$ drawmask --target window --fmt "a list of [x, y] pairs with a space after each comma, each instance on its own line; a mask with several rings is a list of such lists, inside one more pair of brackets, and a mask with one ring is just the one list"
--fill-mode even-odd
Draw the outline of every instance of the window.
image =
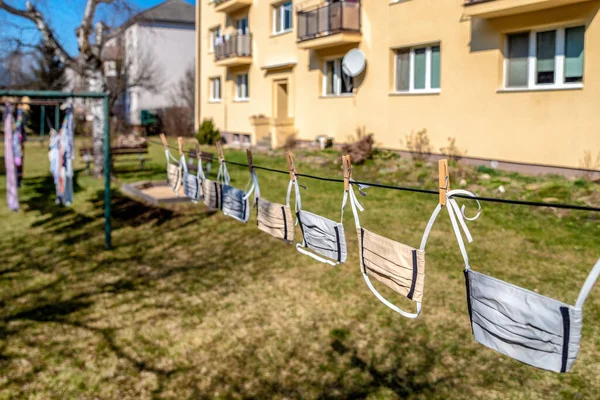
[[273, 12], [273, 33], [278, 34], [288, 32], [292, 30], [292, 2], [288, 1], [275, 6], [274, 5]]
[[346, 74], [341, 67], [342, 59], [329, 60], [324, 63], [323, 78], [323, 96], [334, 96], [348, 94], [353, 94], [353, 78]]
[[439, 92], [440, 86], [440, 45], [415, 48], [407, 48], [396, 51], [395, 88], [395, 92]]
[[248, 18], [246, 17], [236, 21], [236, 29], [239, 35], [246, 35], [249, 33], [249, 29]]
[[550, 88], [563, 87], [580, 87], [583, 80], [584, 38], [586, 29], [582, 26], [549, 30], [525, 32], [508, 35], [506, 43], [505, 76], [505, 88], [528, 88], [533, 89], [546, 87]]
[[220, 44], [221, 40], [221, 29], [222, 28], [218, 27], [210, 30], [209, 35], [209, 52], [214, 52], [214, 49], [217, 44]]
[[116, 61], [107, 61], [104, 63], [105, 71], [105, 76], [108, 77], [115, 77], [118, 75], [117, 72], [117, 65]]
[[210, 91], [209, 100], [215, 102], [221, 101], [221, 80], [220, 76], [215, 78], [211, 78], [209, 83]]
[[235, 100], [249, 100], [249, 95], [248, 74], [246, 73], [244, 74], [238, 74], [236, 77]]
[[238, 134], [233, 134], [233, 141], [232, 139], [233, 144], [235, 144], [239, 145], [240, 143], [240, 135]]

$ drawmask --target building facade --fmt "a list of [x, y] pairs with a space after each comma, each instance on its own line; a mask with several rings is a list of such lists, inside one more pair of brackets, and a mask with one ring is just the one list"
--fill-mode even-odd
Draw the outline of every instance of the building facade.
[[[140, 126], [142, 110], [154, 111], [173, 105], [173, 89], [185, 75], [186, 69], [193, 68], [195, 61], [195, 9], [193, 5], [183, 0], [168, 0], [135, 16], [125, 23], [107, 42], [104, 49], [105, 55], [104, 69], [110, 88], [112, 80], [119, 79], [119, 64], [125, 65], [126, 75], [123, 84], [127, 89], [118, 105], [127, 122], [134, 126]], [[151, 76], [150, 81], [144, 79]], [[153, 91], [148, 89], [154, 85]]]
[[[586, 150], [596, 155], [600, 150], [600, 25], [596, 15], [600, 6], [597, 0], [440, 0], [363, 1], [359, 0], [315, 1], [218, 0], [211, 2], [197, 1], [196, 125], [209, 118], [235, 142], [248, 143], [266, 142], [280, 147], [291, 134], [300, 140], [313, 141], [319, 135], [333, 137], [336, 143], [346, 142], [360, 126], [373, 133], [378, 146], [395, 149], [405, 149], [406, 135], [426, 128], [435, 153], [455, 137], [457, 146], [472, 157], [578, 168]], [[356, 47], [362, 51], [366, 60], [366, 68], [354, 78], [345, 74], [343, 56]]]

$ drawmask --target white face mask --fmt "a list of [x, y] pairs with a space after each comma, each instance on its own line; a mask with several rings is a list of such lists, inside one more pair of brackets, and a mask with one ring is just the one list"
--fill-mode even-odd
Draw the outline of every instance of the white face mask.
[[540, 368], [556, 372], [569, 372], [578, 354], [581, 337], [583, 304], [600, 273], [600, 259], [596, 264], [588, 276], [576, 302], [575, 307], [478, 272], [471, 269], [459, 226], [463, 229], [470, 243], [472, 238], [464, 220], [464, 205], [461, 210], [452, 196], [458, 194], [475, 195], [461, 190], [448, 191], [447, 209], [466, 266], [465, 273], [468, 304], [473, 333], [476, 341], [488, 347], [524, 363]]
[[296, 247], [298, 251], [313, 258], [318, 261], [332, 265], [336, 265], [345, 262], [347, 257], [346, 239], [343, 225], [321, 216], [302, 210], [298, 183], [296, 177], [293, 182], [295, 188], [296, 202], [296, 210], [297, 220], [301, 228], [303, 239], [302, 244], [297, 243]]
[[202, 199], [202, 180], [204, 177], [202, 169], [201, 161], [199, 161], [198, 170], [196, 175], [189, 173], [185, 158], [182, 154], [180, 164], [182, 166], [183, 174], [183, 182], [184, 194], [191, 199], [192, 202], [195, 203]]
[[[425, 246], [431, 229], [439, 213], [441, 206], [436, 207], [428, 223], [422, 238], [420, 248], [417, 249], [381, 236], [362, 228], [358, 216], [358, 210], [363, 211], [363, 207], [359, 203], [353, 191], [353, 184], [351, 179], [348, 191], [344, 193], [342, 212], [349, 199], [354, 217], [358, 235], [361, 271], [364, 279], [372, 293], [384, 304], [393, 310], [408, 318], [417, 318], [421, 311], [421, 303], [423, 298], [425, 274]], [[376, 279], [398, 293], [416, 302], [416, 313], [410, 313], [401, 309], [387, 300], [375, 289], [370, 280], [370, 276]]]
[[293, 181], [289, 181], [286, 205], [270, 202], [257, 196], [256, 202], [257, 206], [257, 223], [260, 230], [269, 234], [288, 243], [292, 243], [294, 239], [294, 230], [293, 215], [290, 206], [290, 197], [293, 184]]
[[179, 195], [179, 191], [181, 186], [182, 174], [181, 167], [177, 161], [170, 153], [167, 148], [165, 151], [167, 162], [167, 179], [169, 185], [176, 195]]
[[221, 208], [224, 214], [233, 218], [241, 222], [247, 222], [250, 216], [250, 207], [249, 198], [255, 190], [259, 193], [258, 184], [256, 174], [252, 171], [249, 183], [251, 186], [249, 190], [243, 191], [234, 187], [230, 186], [230, 179], [225, 162], [221, 162], [217, 180], [220, 180], [221, 184]]

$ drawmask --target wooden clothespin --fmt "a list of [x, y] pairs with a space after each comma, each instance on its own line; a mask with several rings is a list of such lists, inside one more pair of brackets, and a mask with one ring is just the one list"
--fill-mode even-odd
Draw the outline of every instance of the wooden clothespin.
[[293, 159], [293, 156], [291, 152], [288, 152], [286, 156], [287, 160], [290, 177], [290, 180], [293, 181], [296, 177], [296, 171]]
[[447, 159], [443, 159], [438, 161], [439, 181], [439, 201], [440, 205], [445, 206], [446, 204], [446, 197], [447, 193], [450, 189], [449, 176], [448, 167], [448, 163]]
[[165, 135], [163, 134], [165, 133], [161, 133], [159, 136], [162, 143], [165, 148], [168, 148], [168, 142]]
[[182, 156], [183, 154], [183, 141], [182, 137], [178, 137], [178, 143], [179, 155]]
[[198, 160], [201, 160], [201, 151], [199, 141], [197, 139], [193, 139], [195, 140], [195, 144], [196, 156]]
[[250, 149], [247, 149], [247, 157], [248, 165], [250, 173], [254, 172], [253, 171], [253, 158], [252, 153]]
[[216, 146], [218, 154], [219, 161], [221, 164], [224, 160], [225, 161], [224, 155], [221, 142], [219, 140], [217, 143], [216, 141]]
[[343, 175], [344, 179], [344, 190], [348, 192], [350, 185], [350, 180], [352, 177], [352, 168], [349, 154], [344, 156], [342, 156]]

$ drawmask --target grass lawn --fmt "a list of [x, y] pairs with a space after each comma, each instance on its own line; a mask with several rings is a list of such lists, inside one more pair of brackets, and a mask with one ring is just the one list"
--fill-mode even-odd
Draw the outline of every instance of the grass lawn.
[[[15, 214], [6, 209], [4, 176], [0, 181], [0, 398], [59, 399], [315, 398], [418, 399], [600, 399], [600, 286], [592, 291], [584, 307], [581, 351], [571, 373], [561, 375], [526, 366], [476, 343], [472, 337], [466, 302], [463, 263], [446, 212], [440, 214], [428, 242], [424, 310], [417, 320], [407, 320], [382, 305], [369, 291], [361, 276], [352, 215], [348, 206], [344, 221], [348, 239], [348, 262], [335, 267], [321, 264], [258, 230], [254, 214], [246, 225], [199, 205], [185, 204], [160, 209], [145, 205], [113, 192], [113, 251], [103, 251], [102, 182], [78, 172], [74, 207], [56, 207], [45, 146], [35, 143], [27, 144], [25, 178], [20, 194], [22, 210]], [[468, 247], [472, 268], [572, 304], [600, 252], [600, 214], [484, 203], [482, 216], [468, 225], [475, 239]], [[466, 187], [479, 195], [600, 205], [599, 184], [553, 177], [535, 178], [461, 166], [452, 170], [451, 185], [457, 189], [462, 178]], [[436, 196], [371, 188], [360, 200], [365, 207], [360, 220], [365, 228], [416, 247], [437, 200]], [[353, 171], [357, 180], [436, 188], [437, 166], [430, 164], [415, 166], [410, 161], [383, 154]], [[305, 209], [338, 220], [344, 185], [303, 178], [302, 202]], [[296, 152], [299, 172], [334, 177], [342, 177], [335, 152]], [[258, 171], [262, 195], [271, 201], [284, 202], [289, 176]], [[118, 173], [119, 182], [164, 178], [164, 154], [159, 146], [151, 146], [152, 161], [145, 172]], [[255, 154], [255, 164], [286, 170], [284, 153]], [[243, 188], [248, 179], [248, 169], [230, 166], [233, 185]], [[382, 293], [405, 309], [414, 310], [414, 304], [376, 283]], [[244, 162], [245, 153], [227, 150], [228, 159]], [[474, 215], [474, 204], [467, 202], [467, 214]]]

